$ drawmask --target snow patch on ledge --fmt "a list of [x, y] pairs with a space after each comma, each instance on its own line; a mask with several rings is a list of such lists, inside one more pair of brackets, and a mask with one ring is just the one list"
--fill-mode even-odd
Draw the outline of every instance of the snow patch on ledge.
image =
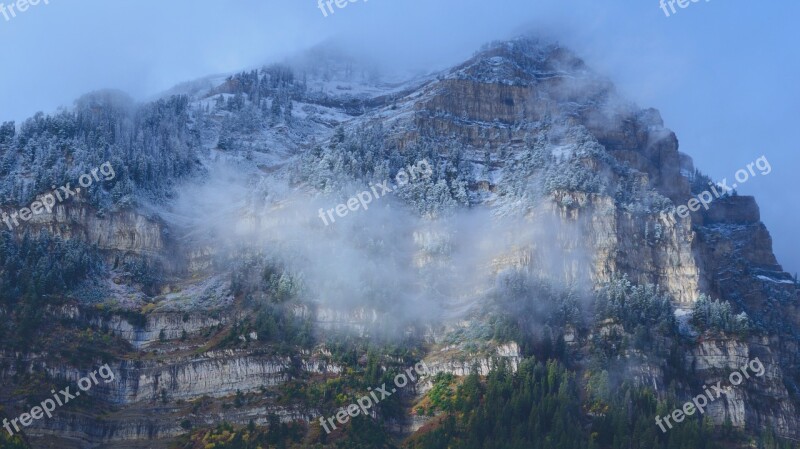
[[781, 280], [775, 279], [762, 275], [757, 275], [756, 277], [761, 280], [774, 283], [783, 284], [793, 284], [796, 283], [792, 280]]

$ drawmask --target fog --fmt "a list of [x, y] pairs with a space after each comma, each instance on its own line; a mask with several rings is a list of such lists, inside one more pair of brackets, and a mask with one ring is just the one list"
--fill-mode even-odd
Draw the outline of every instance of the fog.
[[[421, 217], [393, 193], [374, 199], [365, 209], [359, 209], [324, 225], [318, 211], [328, 209], [369, 188], [366, 183], [353, 182], [327, 194], [290, 186], [291, 167], [279, 174], [265, 177], [245, 161], [229, 159], [210, 164], [202, 181], [193, 181], [180, 186], [179, 194], [166, 211], [159, 212], [168, 222], [189, 231], [184, 237], [192, 247], [210, 247], [220, 264], [217, 268], [227, 269], [251, 255], [274, 263], [299, 280], [304, 298], [321, 307], [348, 313], [358, 311], [385, 313], [390, 318], [380, 321], [381, 329], [372, 329], [386, 336], [402, 334], [410, 325], [434, 325], [446, 320], [457, 320], [482, 311], [487, 297], [498, 282], [497, 277], [517, 272], [528, 273], [558, 290], [568, 288], [588, 292], [592, 286], [590, 258], [581, 244], [581, 224], [560, 220], [558, 209], [549, 202], [515, 215], [499, 215], [486, 208], [453, 211], [434, 217]], [[552, 311], [543, 302], [537, 306], [542, 317]]]
[[800, 212], [791, 181], [800, 166], [800, 157], [791, 136], [800, 105], [798, 30], [794, 23], [800, 5], [790, 2], [767, 3], [741, 0], [697, 2], [667, 18], [656, 2], [626, 2], [510, 0], [489, 3], [472, 0], [359, 0], [325, 17], [315, 1], [270, 1], [244, 0], [233, 3], [179, 0], [168, 2], [120, 0], [50, 1], [29, 8], [6, 21], [0, 14], [0, 41], [3, 45], [0, 75], [0, 120], [21, 120], [37, 111], [51, 112], [98, 88], [118, 88], [141, 100], [152, 98], [179, 83], [218, 73], [227, 73], [290, 57], [311, 48], [341, 47], [356, 55], [377, 61], [388, 70], [408, 72], [429, 71], [460, 62], [484, 43], [531, 30], [569, 46], [599, 72], [611, 79], [623, 94], [641, 106], [658, 108], [681, 142], [681, 150], [694, 158], [696, 165], [714, 179], [727, 178], [763, 154], [775, 169], [767, 176], [755, 178], [738, 191], [757, 196], [764, 221], [772, 233], [779, 261], [790, 272], [800, 271], [800, 256], [793, 232]]

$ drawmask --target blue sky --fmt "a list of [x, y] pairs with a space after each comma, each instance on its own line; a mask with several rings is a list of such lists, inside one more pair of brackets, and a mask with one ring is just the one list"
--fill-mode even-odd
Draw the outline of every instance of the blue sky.
[[779, 261], [792, 273], [800, 271], [800, 253], [794, 226], [800, 224], [800, 207], [792, 181], [800, 169], [800, 156], [794, 136], [800, 111], [800, 28], [794, 23], [800, 12], [800, 3], [786, 0], [763, 2], [739, 0], [699, 1], [667, 18], [656, 0], [619, 1], [575, 0], [359, 0], [325, 18], [314, 0], [238, 0], [225, 2], [200, 0], [53, 0], [30, 8], [7, 21], [0, 14], [0, 120], [19, 120], [39, 110], [50, 112], [89, 91], [109, 87], [123, 89], [138, 98], [148, 98], [180, 82], [208, 75], [238, 70], [282, 58], [337, 36], [354, 50], [402, 67], [435, 68], [462, 61], [485, 42], [533, 30], [573, 48], [598, 71], [613, 80], [625, 95], [642, 106], [659, 108], [668, 126], [677, 132], [682, 150], [693, 157], [697, 166], [716, 179], [727, 177], [764, 154], [774, 169], [768, 176], [753, 178], [738, 191], [758, 197], [763, 219], [772, 234]]

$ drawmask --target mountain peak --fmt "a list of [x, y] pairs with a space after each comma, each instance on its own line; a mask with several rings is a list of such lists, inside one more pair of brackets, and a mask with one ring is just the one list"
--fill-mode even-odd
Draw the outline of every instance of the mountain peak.
[[567, 74], [585, 76], [590, 74], [584, 62], [573, 53], [556, 43], [546, 43], [536, 38], [520, 37], [510, 40], [493, 42], [486, 45], [471, 58], [453, 69], [451, 75], [455, 77], [470, 78], [484, 82], [517, 85], [526, 85], [535, 84], [539, 80]]

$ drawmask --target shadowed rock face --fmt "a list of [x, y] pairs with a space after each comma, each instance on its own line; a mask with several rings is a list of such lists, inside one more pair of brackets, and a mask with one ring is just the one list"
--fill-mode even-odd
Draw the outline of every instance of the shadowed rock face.
[[[772, 251], [772, 241], [753, 198], [733, 196], [716, 200], [709, 208], [673, 222], [656, 212], [631, 210], [609, 192], [551, 191], [536, 216], [570, 230], [551, 236], [564, 251], [555, 274], [559, 279], [598, 285], [621, 273], [638, 283], [655, 283], [671, 295], [677, 307], [687, 308], [703, 293], [728, 302], [760, 323], [759, 331], [748, 337], [701, 335], [682, 357], [692, 378], [679, 380], [690, 391], [699, 384], [712, 384], [756, 356], [764, 363], [766, 375], [744, 384], [706, 411], [717, 425], [728, 421], [742, 429], [775, 428], [780, 434], [800, 438], [797, 408], [800, 361], [794, 336], [800, 328], [797, 285], [783, 272]], [[477, 206], [497, 209], [512, 161], [543, 131], [558, 135], [561, 142], [583, 146], [588, 140], [603, 146], [604, 154], [589, 154], [581, 161], [586, 170], [603, 174], [612, 182], [621, 182], [616, 164], [630, 169], [626, 181], [652, 189], [678, 206], [691, 198], [689, 173], [695, 171], [690, 158], [678, 151], [678, 139], [664, 124], [657, 110], [638, 108], [616, 95], [612, 84], [591, 72], [579, 58], [563, 48], [521, 40], [493, 45], [457, 67], [393, 94], [382, 92], [357, 98], [310, 94], [297, 100], [310, 108], [331, 108], [347, 128], [379, 121], [386, 124], [387, 140], [405, 149], [421, 139], [438, 144], [439, 152], [458, 145], [476, 167], [488, 162], [487, 171], [498, 175], [474, 180], [471, 189], [483, 193]], [[150, 302], [163, 306], [137, 323], [119, 312], [99, 317], [78, 311], [65, 312], [63, 319], [84, 320], [125, 340], [144, 361], [121, 361], [113, 366], [119, 381], [92, 391], [96, 397], [119, 408], [102, 419], [77, 414], [39, 423], [29, 433], [44, 440], [58, 436], [76, 447], [98, 443], [112, 447], [120, 441], [149, 441], [181, 435], [180, 417], [189, 406], [157, 405], [162, 395], [171, 400], [193, 401], [202, 397], [229, 398], [239, 390], [248, 393], [286, 382], [297, 369], [310, 374], [340, 375], [343, 368], [331, 362], [324, 348], [290, 358], [266, 353], [246, 331], [235, 337], [255, 347], [233, 351], [210, 351], [181, 341], [242, 319], [216, 287], [191, 290], [199, 277], [216, 275], [208, 243], [181, 238], [180, 229], [133, 209], [117, 210], [99, 216], [87, 207], [59, 207], [55, 214], [32, 224], [66, 238], [80, 239], [98, 246], [109, 261], [130, 256], [171, 260], [170, 273], [180, 287], [212, 298], [202, 307], [181, 297], [180, 291], [164, 293]], [[435, 348], [425, 357], [433, 371], [464, 375], [475, 365], [484, 373], [490, 369], [492, 357], [506, 358], [516, 368], [521, 352], [516, 342], [490, 348], [482, 355], [468, 354], [441, 341], [442, 330], [461, 326], [460, 318], [426, 330], [425, 340]], [[337, 310], [323, 307], [303, 307], [294, 313], [310, 319], [321, 332], [350, 330], [360, 335], [393, 322], [394, 317], [372, 309]], [[285, 419], [316, 420], [317, 410], [297, 410], [264, 403], [222, 412], [198, 412], [197, 420], [263, 423], [269, 411]], [[522, 245], [484, 264], [493, 274], [511, 266], [535, 273], [551, 256], [539, 244]], [[626, 369], [637, 383], [665, 390], [664, 367], [660, 361], [632, 364]], [[325, 142], [334, 135], [333, 119], [310, 116], [296, 119], [293, 127], [315, 128], [317, 142]], [[52, 366], [33, 353], [22, 357], [54, 375], [72, 382], [83, 374], [72, 366]], [[293, 150], [303, 148], [308, 142], [290, 133], [284, 139]], [[233, 93], [242, 86], [229, 80], [211, 93]], [[579, 352], [587, 342], [570, 333], [569, 346]], [[414, 260], [421, 267], [436, 261], [423, 254]], [[11, 368], [0, 371], [0, 378], [9, 378], [16, 373]], [[429, 236], [423, 229], [418, 232], [419, 241]]]

